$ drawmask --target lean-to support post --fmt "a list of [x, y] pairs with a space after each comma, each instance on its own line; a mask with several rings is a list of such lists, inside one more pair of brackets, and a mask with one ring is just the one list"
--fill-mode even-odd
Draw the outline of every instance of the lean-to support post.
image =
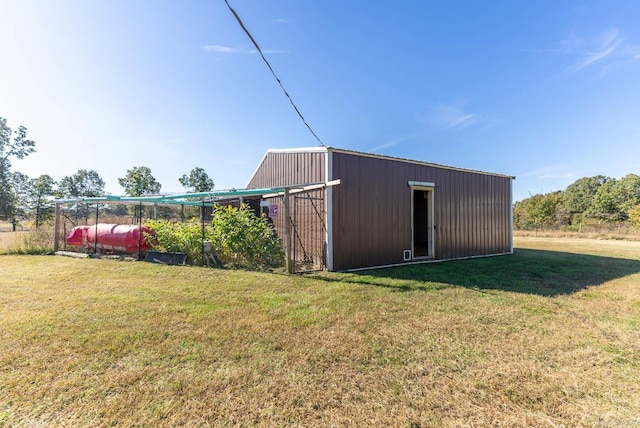
[[[96, 204], [96, 217], [95, 230], [94, 249], [94, 254], [97, 254], [98, 234], [98, 228], [99, 208], [99, 204]], [[88, 204], [87, 207], [88, 209]]]
[[53, 247], [54, 252], [58, 251], [59, 249], [60, 222], [61, 212], [60, 203], [56, 203], [55, 206], [54, 230], [54, 249]]
[[291, 252], [291, 228], [290, 205], [290, 201], [289, 188], [284, 188], [284, 213], [285, 217], [284, 221], [285, 231], [285, 246], [286, 266], [287, 272], [291, 274], [294, 273], [294, 265], [292, 261]]
[[203, 199], [202, 201], [201, 214], [201, 247], [202, 263], [204, 267], [205, 261], [205, 246], [204, 242], [205, 238], [205, 203]]
[[143, 206], [141, 201], [139, 204], [139, 212], [138, 216], [139, 228], [138, 249], [138, 260], [141, 260], [141, 256], [142, 236], [142, 218]]

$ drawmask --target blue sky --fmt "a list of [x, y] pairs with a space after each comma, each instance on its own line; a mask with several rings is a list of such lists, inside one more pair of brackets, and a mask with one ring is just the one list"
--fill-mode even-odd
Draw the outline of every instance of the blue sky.
[[[325, 145], [468, 168], [514, 175], [514, 200], [562, 189], [580, 177], [602, 174], [619, 178], [629, 173], [640, 174], [640, 3], [636, 1], [390, 1], [230, 0], [310, 125]], [[14, 161], [14, 168], [33, 177], [47, 173], [57, 180], [80, 169], [94, 169], [105, 179], [109, 193], [123, 194], [116, 180], [134, 166], [149, 166], [165, 192], [183, 192], [177, 178], [197, 166], [204, 168], [219, 188], [244, 187], [267, 148], [309, 147], [319, 145], [303, 124], [222, 0], [106, 0], [0, 0], [0, 114], [14, 128], [25, 125], [38, 151], [22, 161]]]

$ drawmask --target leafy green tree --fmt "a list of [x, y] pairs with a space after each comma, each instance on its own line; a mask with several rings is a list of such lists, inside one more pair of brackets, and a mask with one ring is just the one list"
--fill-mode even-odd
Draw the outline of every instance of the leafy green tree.
[[640, 176], [633, 174], [629, 174], [619, 180], [611, 179], [601, 186], [594, 198], [592, 203], [587, 213], [591, 217], [610, 222], [613, 221], [625, 221], [629, 218], [629, 214], [632, 209], [640, 203]]
[[26, 218], [28, 214], [29, 196], [31, 193], [31, 179], [25, 174], [17, 171], [12, 173], [12, 188], [15, 198], [15, 210], [16, 216]]
[[[72, 175], [63, 177], [59, 184], [57, 193], [59, 197], [67, 198], [88, 197], [96, 197], [104, 195], [104, 188], [105, 184], [103, 180], [96, 171], [81, 169]], [[76, 204], [75, 207], [76, 220], [80, 214], [87, 223], [90, 212], [88, 205], [84, 204]]]
[[203, 168], [196, 167], [192, 169], [189, 175], [184, 175], [181, 177], [179, 179], [180, 184], [191, 192], [203, 192], [212, 191], [214, 187], [214, 183], [212, 179], [210, 179], [208, 175]]
[[614, 198], [615, 198], [618, 204], [618, 208], [621, 215], [622, 220], [628, 220], [631, 210], [640, 204], [640, 176], [633, 174], [628, 174], [617, 182], [612, 190]]
[[13, 220], [17, 214], [17, 198], [13, 186], [13, 177], [11, 171], [11, 158], [22, 159], [34, 151], [35, 142], [31, 140], [27, 139], [27, 129], [21, 125], [15, 133], [7, 124], [6, 119], [0, 117], [0, 217], [2, 217]]
[[[139, 166], [127, 171], [127, 174], [122, 178], [118, 178], [119, 184], [125, 189], [125, 193], [129, 196], [134, 197], [159, 193], [161, 189], [161, 185], [152, 175], [150, 168], [143, 166]], [[153, 213], [150, 208], [146, 210], [146, 217], [151, 217]], [[131, 213], [138, 208], [136, 207], [130, 207]]]
[[60, 196], [70, 198], [83, 196], [86, 197], [96, 197], [104, 195], [104, 190], [105, 182], [96, 171], [82, 169], [70, 176], [66, 176], [61, 179], [58, 189]]
[[618, 206], [613, 193], [613, 189], [617, 180], [613, 178], [608, 180], [599, 188], [592, 201], [587, 211], [585, 212], [586, 216], [600, 220], [607, 221], [615, 221], [619, 220]]
[[639, 204], [629, 210], [629, 219], [631, 223], [638, 227], [640, 227], [640, 204]]
[[104, 206], [104, 211], [107, 215], [118, 216], [126, 216], [128, 213], [127, 207], [125, 205], [115, 204], [108, 204]]
[[159, 193], [161, 189], [161, 185], [152, 175], [150, 168], [143, 166], [139, 166], [127, 171], [125, 177], [118, 179], [119, 184], [124, 188], [125, 192], [128, 196], [135, 197], [146, 195]]
[[514, 225], [516, 229], [529, 230], [553, 227], [561, 223], [563, 192], [559, 191], [543, 195], [541, 194], [534, 195], [524, 200], [517, 202], [514, 206]]
[[55, 193], [55, 187], [56, 183], [54, 179], [48, 175], [42, 175], [37, 178], [30, 180], [29, 203], [29, 208], [35, 220], [36, 229], [38, 229], [41, 223], [42, 223], [53, 218], [54, 212], [54, 206], [50, 200]]
[[577, 180], [566, 188], [563, 194], [563, 208], [569, 217], [569, 222], [573, 222], [576, 218], [587, 212], [599, 188], [611, 178], [600, 175], [591, 177], [584, 177]]
[[[192, 169], [189, 175], [184, 175], [178, 179], [180, 184], [191, 192], [203, 192], [212, 191], [214, 187], [214, 183], [212, 179], [210, 179], [204, 169], [197, 167]], [[205, 215], [205, 207], [200, 207], [199, 212], [202, 219]], [[184, 221], [184, 207], [181, 211], [181, 217]]]

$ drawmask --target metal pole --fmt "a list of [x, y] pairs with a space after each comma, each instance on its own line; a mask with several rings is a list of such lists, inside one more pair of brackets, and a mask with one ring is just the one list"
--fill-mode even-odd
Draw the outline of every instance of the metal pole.
[[94, 249], [94, 254], [98, 253], [97, 252], [98, 236], [98, 226], [99, 208], [99, 204], [96, 204], [96, 219], [95, 230]]
[[205, 250], [204, 246], [205, 232], [205, 219], [204, 221], [205, 215], [204, 216], [205, 203], [203, 199], [202, 203], [201, 212], [201, 252], [203, 265], [204, 267], [205, 257]]
[[142, 259], [141, 258], [142, 235], [142, 208], [142, 202], [140, 202], [139, 205], [139, 213], [138, 217], [139, 225], [139, 229], [138, 248], [138, 260]]
[[54, 252], [58, 251], [59, 249], [59, 242], [60, 226], [60, 222], [61, 212], [60, 203], [56, 203], [55, 206], [54, 232]]
[[286, 266], [287, 272], [291, 274], [294, 273], [294, 264], [292, 263], [291, 252], [291, 225], [289, 197], [289, 188], [284, 188], [284, 198], [283, 202], [284, 204], [285, 240], [285, 244]]

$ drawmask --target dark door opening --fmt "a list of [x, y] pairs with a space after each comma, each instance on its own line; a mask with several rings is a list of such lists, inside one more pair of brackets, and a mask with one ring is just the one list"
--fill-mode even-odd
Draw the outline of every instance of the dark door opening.
[[417, 189], [413, 188], [413, 258], [433, 257], [433, 240], [432, 236], [433, 224], [433, 208], [432, 210], [433, 199], [432, 190]]

